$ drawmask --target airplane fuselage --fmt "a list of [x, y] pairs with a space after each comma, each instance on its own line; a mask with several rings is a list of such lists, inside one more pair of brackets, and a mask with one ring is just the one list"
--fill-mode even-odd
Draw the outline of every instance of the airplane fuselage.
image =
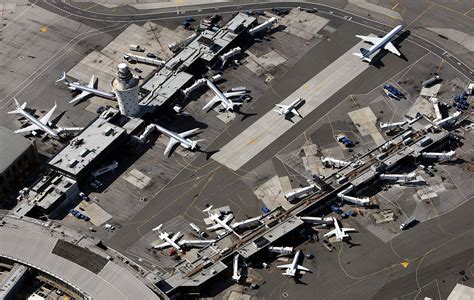
[[232, 110], [234, 109], [234, 105], [233, 102], [226, 97], [211, 81], [207, 80], [206, 81], [206, 82], [208, 86], [221, 101], [222, 105], [228, 110], [230, 109]]
[[399, 25], [394, 28], [379, 41], [367, 50], [369, 51], [364, 54], [364, 58], [368, 58], [385, 46], [385, 44], [391, 40], [395, 35], [401, 31], [403, 27], [402, 25]]
[[333, 222], [335, 226], [336, 232], [335, 236], [336, 236], [337, 239], [342, 240], [350, 236], [344, 232], [340, 227], [339, 224], [335, 218]]
[[160, 235], [159, 237], [166, 242], [172, 247], [176, 249], [178, 251], [182, 252], [181, 246], [180, 246], [175, 242], [169, 238], [168, 234], [164, 233], [160, 233]]
[[168, 136], [168, 137], [176, 139], [183, 147], [189, 149], [193, 149], [195, 146], [191, 141], [185, 138], [183, 138], [174, 132], [167, 129], [163, 127], [156, 124], [155, 123], [156, 128], [161, 132]]
[[67, 83], [70, 90], [78, 90], [88, 92], [95, 95], [105, 98], [111, 99], [115, 99], [116, 97], [114, 93], [107, 92], [103, 91], [76, 83], [75, 82], [73, 83]]
[[303, 99], [299, 98], [298, 99], [294, 101], [286, 108], [285, 108], [283, 112], [285, 115], [290, 113], [302, 100]]
[[59, 135], [51, 128], [46, 124], [41, 123], [38, 119], [33, 116], [23, 109], [22, 108], [18, 108], [20, 109], [20, 112], [28, 121], [37, 126], [43, 131], [47, 133], [49, 135], [56, 139], [59, 139]]
[[301, 252], [302, 251], [298, 250], [295, 255], [292, 262], [290, 267], [286, 272], [288, 275], [293, 276], [296, 274], [298, 261], [299, 257], [299, 256]]
[[234, 232], [234, 229], [231, 227], [226, 223], [220, 219], [218, 215], [213, 215], [209, 217], [212, 219], [210, 220], [212, 220], [221, 226], [221, 227], [230, 232]]
[[237, 222], [231, 225], [234, 229], [244, 227], [248, 225], [254, 224], [260, 220], [261, 216], [259, 216], [257, 217], [252, 218], [239, 222]]

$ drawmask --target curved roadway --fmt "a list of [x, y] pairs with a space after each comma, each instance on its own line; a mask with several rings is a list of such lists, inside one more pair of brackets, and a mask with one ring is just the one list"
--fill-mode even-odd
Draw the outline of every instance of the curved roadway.
[[[392, 27], [382, 23], [333, 7], [326, 5], [302, 1], [294, 2], [283, 2], [273, 1], [261, 3], [243, 4], [230, 4], [226, 3], [212, 7], [205, 5], [187, 7], [160, 9], [160, 12], [155, 11], [126, 14], [112, 14], [86, 10], [63, 1], [53, 0], [47, 0], [36, 4], [46, 9], [53, 10], [57, 10], [65, 14], [88, 20], [100, 22], [142, 22], [154, 20], [161, 20], [182, 18], [186, 15], [200, 16], [209, 15], [217, 13], [231, 13], [244, 10], [268, 10], [275, 7], [284, 8], [291, 8], [300, 7], [309, 9], [314, 8], [318, 9], [318, 14], [328, 14], [384, 33], [390, 31]], [[448, 63], [471, 80], [474, 78], [474, 72], [467, 65], [444, 49], [430, 41], [411, 33], [407, 40], [433, 53], [443, 59]]]

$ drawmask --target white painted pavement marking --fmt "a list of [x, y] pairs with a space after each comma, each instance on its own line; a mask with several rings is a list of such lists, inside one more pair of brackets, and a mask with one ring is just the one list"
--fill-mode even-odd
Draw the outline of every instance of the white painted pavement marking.
[[[297, 98], [300, 97], [306, 101], [299, 109], [300, 114], [304, 117], [313, 111], [337, 92], [369, 67], [369, 65], [356, 56], [352, 55], [353, 52], [359, 52], [359, 49], [365, 45], [363, 42], [359, 42], [331, 64], [303, 85], [279, 104], [288, 105]], [[273, 111], [269, 111], [244, 131], [227, 144], [217, 153], [212, 158], [233, 170], [237, 170], [240, 168], [287, 131], [295, 124], [301, 120], [297, 115], [292, 118], [293, 123], [285, 119], [284, 117]]]

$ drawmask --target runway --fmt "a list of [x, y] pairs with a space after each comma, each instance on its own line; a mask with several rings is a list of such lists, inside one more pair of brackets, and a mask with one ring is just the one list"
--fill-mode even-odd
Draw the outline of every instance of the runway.
[[[367, 69], [370, 65], [363, 62], [357, 57], [352, 54], [358, 51], [365, 43], [359, 42], [319, 73], [304, 84], [279, 104], [287, 105], [298, 98], [302, 98], [306, 101], [298, 110], [303, 118], [316, 109], [347, 84]], [[240, 168], [274, 141], [288, 130], [295, 124], [302, 119], [297, 116], [293, 116], [291, 120], [287, 120], [282, 116], [271, 110], [264, 115], [220, 150], [213, 158], [217, 161], [235, 171]]]
[[[271, 158], [296, 137], [301, 134], [351, 93], [365, 93], [384, 82], [426, 53], [421, 48], [404, 46], [403, 50], [409, 61], [407, 62], [395, 56], [386, 55], [383, 59], [387, 67], [379, 69], [373, 67], [367, 69], [348, 84], [344, 86], [318, 107], [293, 126], [284, 134], [273, 140], [268, 147], [250, 159], [240, 170], [236, 171], [228, 168], [214, 160], [215, 153], [209, 160], [206, 153], [202, 153], [189, 163], [190, 168], [185, 168], [139, 212], [113, 236], [107, 244], [120, 251], [124, 251], [139, 239], [141, 235], [149, 231], [158, 224], [166, 222], [178, 215], [182, 215], [198, 222], [202, 219], [202, 212], [198, 209], [203, 209], [206, 204], [225, 205], [230, 204], [233, 209], [243, 208], [242, 213], [258, 213], [260, 209], [255, 196], [250, 187], [245, 184], [246, 170], [251, 170]], [[281, 98], [286, 98], [344, 54], [357, 42], [356, 33], [367, 34], [357, 27], [345, 22], [337, 31], [333, 33], [331, 41], [325, 41], [310, 49], [307, 54], [280, 79], [275, 82], [273, 88], [265, 93], [246, 112], [261, 115], [268, 113]], [[255, 122], [254, 118], [250, 117], [243, 120], [236, 120], [217, 138], [205, 147], [206, 151], [219, 150]]]
[[[229, 204], [241, 214], [259, 212], [259, 204], [250, 187], [245, 184], [246, 170], [250, 171], [278, 153], [281, 149], [336, 106], [348, 95], [354, 93], [366, 93], [415, 61], [429, 50], [441, 57], [444, 50], [428, 41], [413, 35], [402, 43], [401, 52], [408, 58], [406, 62], [390, 54], [382, 58], [386, 66], [380, 69], [368, 68], [352, 77], [351, 69], [337, 77], [336, 82], [341, 76], [346, 82], [338, 87], [323, 88], [325, 94], [320, 90], [310, 91], [319, 87], [315, 79], [331, 81], [325, 77], [316, 75], [324, 72], [333, 77], [338, 69], [332, 73], [324, 71], [333, 65], [340, 55], [354, 51], [346, 49], [355, 43], [354, 33], [363, 34], [376, 33], [380, 30], [387, 31], [388, 26], [336, 9], [330, 13], [327, 6], [302, 3], [270, 3], [263, 4], [221, 7], [218, 12], [281, 6], [303, 6], [320, 7], [320, 13], [347, 20], [345, 33], [336, 32], [331, 41], [315, 47], [293, 69], [288, 72], [287, 77], [276, 82], [272, 92], [265, 93], [250, 110], [263, 118], [267, 115], [272, 116], [256, 128], [261, 138], [254, 143], [242, 143], [250, 136], [242, 133], [256, 126], [255, 118], [233, 122], [223, 134], [206, 146], [206, 150], [222, 150], [212, 157], [215, 161], [206, 159], [206, 154], [201, 153], [157, 194], [144, 209], [139, 212], [118, 230], [110, 241], [106, 243], [123, 253], [144, 234], [157, 224], [166, 222], [178, 215], [194, 220], [203, 218], [199, 210], [209, 203]], [[410, 283], [409, 292], [425, 286], [432, 278], [425, 277], [419, 285], [418, 270], [408, 269], [412, 273], [402, 280], [383, 286], [388, 294], [377, 294], [380, 285], [393, 279], [388, 271], [385, 278], [377, 276], [376, 283], [359, 281], [354, 283], [340, 271], [336, 255], [325, 259], [328, 273], [318, 272], [325, 267], [318, 264], [314, 269], [319, 282], [313, 282], [306, 291], [301, 285], [292, 286], [296, 291], [290, 294], [291, 298], [314, 297], [314, 284], [324, 286], [318, 294], [334, 299], [357, 298], [358, 292], [362, 297], [371, 294], [378, 298], [392, 298], [398, 296], [400, 287], [405, 287]], [[281, 116], [270, 111], [281, 96], [288, 104], [298, 92], [305, 97], [312, 98], [300, 110], [304, 117], [301, 121], [294, 117], [295, 124], [286, 124], [281, 128], [274, 128], [282, 122], [277, 122]], [[108, 22], [132, 22], [157, 19], [177, 18], [176, 12], [156, 13], [119, 16], [75, 11], [69, 6], [70, 12], [78, 18], [84, 17], [94, 19], [102, 18]], [[368, 264], [356, 255], [346, 260], [357, 274], [365, 274]], [[446, 57], [447, 63], [454, 65], [456, 69], [465, 74], [471, 70], [453, 56]], [[368, 248], [377, 244], [362, 240], [371, 236], [363, 231], [357, 238]], [[409, 245], [416, 249], [421, 245], [417, 237], [408, 234]], [[188, 9], [187, 13], [198, 14], [210, 14], [216, 11], [208, 9], [198, 10]], [[429, 228], [417, 229], [414, 233], [422, 234], [435, 226], [434, 221], [427, 224]], [[387, 250], [381, 254], [380, 260], [386, 263], [391, 253]], [[453, 258], [453, 263], [457, 266], [461, 265], [464, 254]], [[438, 273], [437, 268], [426, 269], [430, 276]], [[282, 282], [279, 275], [271, 289], [278, 291], [276, 282]], [[66, 2], [53, 2], [59, 6], [68, 7]], [[341, 250], [337, 256], [346, 254], [347, 249]], [[398, 264], [400, 259], [392, 257], [394, 264]], [[266, 134], [266, 128], [272, 129], [272, 134]], [[226, 151], [238, 155], [233, 157], [225, 153]], [[242, 151], [252, 151], [243, 156]], [[440, 265], [449, 265], [444, 260]], [[306, 88], [299, 86], [308, 83]], [[423, 265], [420, 271], [426, 271]], [[354, 285], [363, 282], [359, 287]], [[321, 57], [321, 61], [313, 62]], [[233, 142], [240, 139], [241, 143]], [[401, 267], [395, 265], [395, 270]], [[324, 260], [323, 256], [317, 259]], [[448, 246], [455, 248], [454, 244]], [[240, 147], [241, 151], [236, 151]]]

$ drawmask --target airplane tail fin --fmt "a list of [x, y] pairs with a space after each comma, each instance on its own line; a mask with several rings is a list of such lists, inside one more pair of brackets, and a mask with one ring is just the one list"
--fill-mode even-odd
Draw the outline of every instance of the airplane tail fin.
[[161, 223], [160, 225], [152, 229], [152, 231], [157, 231], [161, 229], [162, 225]]
[[231, 100], [229, 100], [230, 104], [229, 109], [233, 111], [235, 110], [235, 106], [238, 105]]
[[205, 140], [203, 139], [198, 139], [200, 140], [195, 140], [191, 141], [191, 147], [190, 149], [192, 150], [196, 148], [197, 147], [197, 143]]
[[27, 103], [25, 102], [20, 106], [16, 98], [13, 98], [15, 103], [16, 109], [12, 111], [9, 111], [8, 114], [12, 114], [21, 113], [21, 111], [25, 109]]
[[213, 207], [213, 205], [210, 205], [210, 206], [203, 210], [202, 211], [202, 212], [206, 213], [210, 213], [209, 212]]
[[364, 48], [360, 48], [360, 51], [363, 56], [365, 56], [369, 51], [369, 50]]
[[67, 77], [65, 72], [63, 72], [61, 77], [57, 80], [56, 79], [56, 83], [63, 81], [67, 82], [66, 83], [68, 82]]
[[372, 60], [368, 57], [366, 57], [366, 55], [369, 51], [369, 50], [364, 48], [360, 48], [360, 53], [354, 53], [352, 54], [360, 58], [361, 58], [365, 61], [369, 62]]

